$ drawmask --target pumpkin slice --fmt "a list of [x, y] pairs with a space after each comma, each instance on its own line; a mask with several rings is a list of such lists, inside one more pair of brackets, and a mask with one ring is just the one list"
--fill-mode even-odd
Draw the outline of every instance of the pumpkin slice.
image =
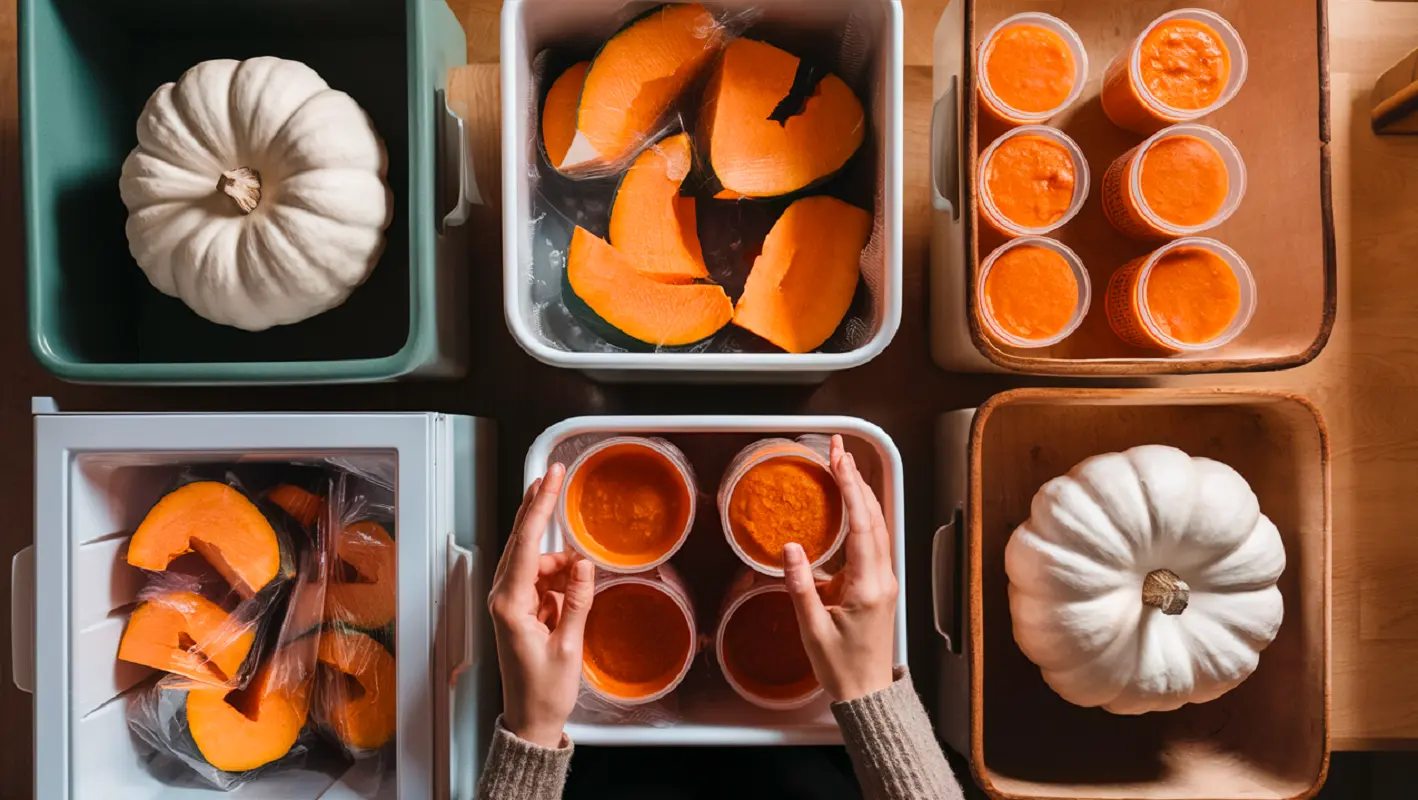
[[377, 750], [390, 740], [396, 731], [396, 665], [393, 656], [375, 640], [356, 630], [326, 630], [320, 635], [319, 662], [333, 669], [336, 674], [329, 680], [322, 680], [317, 697], [317, 713], [340, 741], [353, 751]]
[[291, 484], [281, 484], [268, 491], [266, 498], [284, 511], [303, 526], [308, 528], [313, 525], [323, 511], [324, 503], [323, 499], [310, 491]]
[[347, 624], [358, 628], [377, 629], [389, 624], [396, 614], [397, 580], [395, 543], [384, 527], [374, 521], [363, 521], [352, 524], [341, 531], [335, 542], [337, 566], [327, 589], [325, 601], [325, 618], [327, 622]]
[[680, 188], [690, 171], [693, 160], [689, 134], [681, 133], [664, 139], [638, 156], [619, 184], [612, 208], [609, 233], [610, 243], [627, 257], [643, 275], [669, 283], [690, 283], [696, 279], [708, 277], [698, 236], [694, 197], [680, 197]]
[[561, 159], [551, 161], [557, 169], [571, 172], [614, 165], [647, 144], [667, 111], [720, 51], [725, 31], [709, 11], [699, 4], [668, 4], [648, 11], [612, 36], [594, 57], [585, 75], [577, 109], [574, 138]]
[[734, 314], [734, 323], [793, 353], [808, 353], [822, 345], [835, 331], [850, 307], [859, 278], [859, 259], [871, 233], [872, 217], [868, 212], [829, 196], [815, 196], [794, 201], [772, 227], [752, 268]]
[[145, 600], [131, 613], [119, 646], [118, 659], [180, 675], [201, 683], [217, 685], [227, 684], [236, 678], [253, 645], [256, 626], [235, 621], [218, 605], [196, 593], [184, 591], [170, 591]]
[[306, 721], [309, 705], [309, 681], [294, 681], [295, 686], [283, 686], [278, 665], [281, 661], [279, 653], [262, 667], [245, 690], [189, 689], [186, 702], [186, 715], [191, 737], [202, 755], [213, 767], [230, 772], [241, 772], [261, 767], [286, 755], [295, 743]]
[[716, 199], [774, 197], [798, 191], [839, 171], [864, 142], [866, 121], [863, 106], [851, 89], [836, 74], [815, 72], [790, 53], [758, 40], [738, 39], [727, 45], [706, 89], [701, 118], [700, 136], [707, 144], [709, 162], [722, 189]]
[[261, 510], [238, 490], [226, 484], [213, 481], [200, 481], [187, 484], [167, 494], [149, 511], [129, 542], [127, 560], [130, 565], [153, 571], [164, 571], [174, 558], [196, 550], [244, 598], [251, 598], [277, 576], [282, 566], [281, 547], [275, 531]]
[[675, 346], [697, 342], [720, 330], [733, 316], [733, 305], [720, 286], [704, 283], [677, 285], [663, 283], [642, 275], [624, 254], [583, 228], [577, 227], [573, 235], [568, 255], [567, 274], [573, 292], [611, 326], [640, 341], [656, 345]]
[[575, 64], [562, 73], [552, 84], [543, 104], [542, 123], [543, 144], [549, 161], [553, 166], [560, 165], [565, 159], [576, 133], [577, 109], [590, 62], [586, 61]]

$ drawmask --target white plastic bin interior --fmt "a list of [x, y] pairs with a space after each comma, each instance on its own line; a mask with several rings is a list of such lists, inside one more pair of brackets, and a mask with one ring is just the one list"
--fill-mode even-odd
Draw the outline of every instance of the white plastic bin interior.
[[761, 13], [759, 25], [785, 25], [864, 43], [869, 55], [871, 135], [874, 139], [878, 181], [873, 238], [880, 263], [863, 263], [863, 272], [881, 275], [880, 289], [873, 298], [872, 336], [861, 346], [848, 352], [792, 355], [781, 353], [682, 353], [572, 352], [534, 324], [537, 302], [560, 302], [561, 277], [537, 275], [538, 266], [554, 263], [549, 243], [532, 237], [540, 154], [539, 93], [532, 66], [541, 50], [592, 36], [606, 38], [637, 13], [661, 4], [648, 0], [507, 0], [502, 7], [501, 41], [504, 202], [504, 305], [509, 326], [517, 342], [534, 357], [548, 364], [585, 370], [605, 380], [644, 380], [644, 371], [660, 372], [663, 379], [755, 379], [767, 382], [819, 381], [829, 373], [866, 363], [886, 348], [899, 326], [902, 300], [902, 11], [898, 0], [761, 0], [703, 3], [712, 10], [729, 14], [749, 8]]
[[[328, 457], [358, 458], [396, 475], [396, 527], [399, 589], [396, 635], [398, 687], [397, 775], [380, 788], [365, 766], [330, 773], [307, 770], [283, 771], [242, 786], [232, 796], [279, 800], [433, 798], [436, 786], [452, 784], [453, 797], [471, 797], [476, 756], [484, 748], [476, 717], [477, 670], [450, 688], [449, 672], [464, 666], [467, 648], [449, 654], [437, 625], [461, 625], [458, 642], [471, 644], [469, 603], [453, 596], [444, 602], [445, 581], [470, 586], [476, 523], [474, 505], [481, 477], [474, 453], [491, 446], [491, 432], [473, 418], [431, 414], [343, 415], [321, 414], [42, 414], [36, 417], [36, 542], [33, 579], [35, 620], [36, 797], [182, 800], [224, 796], [221, 791], [157, 776], [148, 764], [153, 754], [128, 731], [125, 696], [154, 672], [148, 668], [115, 660], [119, 641], [145, 576], [122, 557], [131, 533], [185, 464], [246, 461], [312, 461]], [[448, 784], [435, 779], [436, 770], [447, 770]]]
[[[703, 416], [612, 416], [572, 418], [548, 429], [533, 443], [526, 460], [524, 483], [527, 487], [555, 461], [567, 463], [581, 450], [611, 435], [641, 435], [667, 438], [685, 451], [695, 469], [700, 495], [691, 539], [672, 561], [694, 589], [697, 571], [694, 560], [706, 552], [695, 547], [694, 537], [717, 537], [719, 557], [735, 560], [722, 535], [714, 500], [723, 469], [739, 448], [761, 438], [776, 436], [792, 438], [805, 434], [840, 434], [881, 503], [893, 541], [894, 566], [900, 586], [896, 616], [895, 663], [907, 663], [903, 470], [898, 449], [882, 429], [861, 419], [835, 416]], [[775, 711], [760, 708], [739, 697], [717, 672], [712, 651], [701, 651], [683, 684], [656, 710], [641, 707], [631, 718], [610, 722], [598, 712], [578, 706], [566, 731], [579, 744], [610, 745], [801, 745], [842, 743], [826, 697], [799, 710]], [[712, 631], [724, 596], [720, 593], [694, 597], [701, 630]], [[563, 534], [554, 520], [545, 535], [543, 551], [554, 552], [563, 550]], [[714, 589], [726, 591], [730, 582], [726, 581]]]

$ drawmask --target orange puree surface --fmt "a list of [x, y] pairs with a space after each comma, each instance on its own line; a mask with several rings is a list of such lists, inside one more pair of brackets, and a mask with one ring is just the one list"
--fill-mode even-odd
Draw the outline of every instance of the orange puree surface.
[[1229, 186], [1229, 177], [1226, 165], [1221, 156], [1211, 144], [1197, 137], [1178, 135], [1160, 139], [1150, 146], [1143, 156], [1140, 179], [1141, 192], [1149, 208], [1166, 222], [1183, 227], [1202, 225], [1212, 219], [1222, 208]]
[[817, 683], [812, 666], [804, 649], [794, 608], [790, 596], [785, 592], [773, 591], [752, 596], [736, 609], [725, 625], [724, 636], [724, 663], [740, 685], [758, 696], [773, 699], [790, 699], [803, 696], [817, 687]]
[[986, 168], [986, 187], [996, 209], [1005, 217], [1022, 227], [1037, 228], [1052, 224], [1064, 216], [1072, 202], [1076, 178], [1072, 157], [1066, 148], [1055, 141], [1036, 135], [1018, 135], [1006, 139], [994, 151]]
[[691, 649], [690, 630], [683, 611], [670, 596], [658, 589], [643, 584], [627, 583], [609, 587], [596, 595], [587, 619], [584, 637], [583, 671], [595, 686], [608, 694], [628, 698], [644, 697], [665, 688], [677, 678]]
[[671, 549], [682, 534], [688, 519], [690, 500], [685, 482], [676, 468], [666, 457], [643, 446], [625, 444], [612, 446], [595, 454], [577, 470], [567, 490], [568, 517], [580, 544], [592, 554], [611, 562], [628, 565], [653, 561]]
[[790, 542], [798, 542], [803, 548], [810, 563], [819, 559], [835, 544], [842, 525], [842, 503], [840, 491], [832, 475], [823, 467], [804, 458], [781, 456], [765, 460], [749, 469], [734, 486], [728, 505], [730, 529], [736, 541], [750, 559], [769, 566], [781, 566], [783, 562], [783, 546]]
[[1017, 24], [1005, 28], [994, 35], [988, 54], [985, 69], [990, 87], [999, 100], [1016, 110], [1028, 113], [1037, 113], [1051, 110], [1063, 104], [1073, 89], [1076, 66], [1073, 54], [1062, 37], [1053, 31], [1037, 25]]
[[1147, 279], [1145, 297], [1151, 320], [1166, 335], [1185, 344], [1203, 344], [1221, 336], [1240, 310], [1240, 286], [1234, 272], [1220, 256], [1201, 248], [1183, 247], [1166, 253], [1154, 265]]
[[1010, 248], [994, 261], [985, 280], [985, 312], [1006, 332], [1021, 339], [1040, 340], [1056, 335], [1066, 327], [1073, 317], [1079, 297], [1079, 285], [1068, 262], [1057, 252], [1040, 246], [1023, 245]]
[[1211, 26], [1195, 20], [1173, 19], [1157, 26], [1148, 33], [1141, 45], [1140, 64], [1141, 80], [1156, 100], [1175, 109], [1191, 111], [1208, 107], [1217, 101], [1225, 88], [1230, 72], [1230, 56], [1223, 41]]

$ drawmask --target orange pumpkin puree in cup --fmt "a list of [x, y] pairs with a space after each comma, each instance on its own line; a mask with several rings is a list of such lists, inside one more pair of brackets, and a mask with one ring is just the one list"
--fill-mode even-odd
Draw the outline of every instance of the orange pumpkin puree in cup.
[[750, 468], [734, 486], [728, 505], [730, 529], [738, 545], [749, 558], [766, 566], [783, 567], [783, 548], [789, 541], [802, 545], [809, 563], [815, 562], [829, 551], [836, 542], [842, 525], [842, 497], [834, 477], [822, 466], [806, 459], [792, 456], [781, 456], [768, 459]]
[[1145, 152], [1141, 166], [1140, 183], [1141, 192], [1148, 207], [1166, 222], [1181, 227], [1192, 227], [1202, 225], [1214, 218], [1223, 206], [1229, 187], [1229, 177], [1225, 161], [1211, 144], [1195, 136], [1180, 135], [1167, 137], [1154, 142]]
[[1219, 99], [1226, 86], [1231, 70], [1230, 55], [1223, 41], [1212, 27], [1202, 22], [1189, 19], [1173, 19], [1157, 26], [1146, 36], [1140, 46], [1140, 74], [1143, 83], [1158, 102], [1175, 109], [1191, 111], [1207, 108]]
[[1056, 335], [1066, 328], [1074, 316], [1079, 298], [1078, 282], [1069, 263], [1058, 253], [1044, 247], [1033, 245], [1021, 245], [1003, 252], [991, 265], [984, 286], [985, 311], [1004, 332], [1021, 339], [1042, 340]]
[[1145, 300], [1151, 320], [1164, 334], [1181, 343], [1192, 345], [1204, 344], [1222, 335], [1240, 311], [1240, 285], [1231, 267], [1219, 256], [1203, 248], [1183, 247], [1164, 254], [1152, 267], [1145, 289]]
[[1072, 203], [1076, 182], [1076, 176], [1072, 156], [1064, 146], [1055, 141], [1036, 135], [1017, 135], [1006, 139], [994, 150], [986, 167], [985, 187], [995, 208], [1007, 219], [1024, 228], [1043, 228], [1064, 217]]
[[666, 457], [644, 446], [625, 444], [610, 447], [596, 454], [578, 469], [567, 489], [567, 503], [569, 522], [580, 545], [591, 555], [613, 564], [628, 566], [653, 562], [677, 544], [688, 521], [690, 498], [683, 476]]
[[626, 583], [609, 587], [596, 595], [587, 619], [584, 637], [583, 673], [592, 684], [607, 694], [628, 699], [642, 698], [664, 689], [678, 678], [692, 646], [690, 630], [683, 611], [672, 597], [657, 588], [637, 583]]
[[1057, 108], [1065, 102], [1074, 88], [1076, 65], [1074, 55], [1063, 38], [1058, 33], [1039, 25], [1019, 24], [1009, 26], [997, 32], [989, 45], [985, 69], [990, 88], [999, 100], [1013, 109], [1025, 113], [1041, 113]]
[[771, 591], [752, 596], [735, 609], [725, 625], [723, 640], [724, 663], [740, 686], [754, 695], [772, 700], [792, 700], [813, 691], [819, 685], [803, 645], [791, 597], [784, 591]]

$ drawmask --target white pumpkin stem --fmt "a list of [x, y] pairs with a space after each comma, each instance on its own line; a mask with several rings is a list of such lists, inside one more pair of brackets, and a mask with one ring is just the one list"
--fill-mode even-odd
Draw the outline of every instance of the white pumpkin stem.
[[216, 188], [231, 197], [243, 214], [250, 215], [259, 204], [261, 199], [261, 184], [259, 172], [246, 167], [240, 167], [222, 173]]
[[1157, 608], [1167, 615], [1179, 615], [1188, 607], [1190, 595], [1190, 589], [1187, 583], [1183, 581], [1172, 571], [1165, 569], [1158, 569], [1147, 574], [1142, 585], [1142, 599], [1144, 604]]

